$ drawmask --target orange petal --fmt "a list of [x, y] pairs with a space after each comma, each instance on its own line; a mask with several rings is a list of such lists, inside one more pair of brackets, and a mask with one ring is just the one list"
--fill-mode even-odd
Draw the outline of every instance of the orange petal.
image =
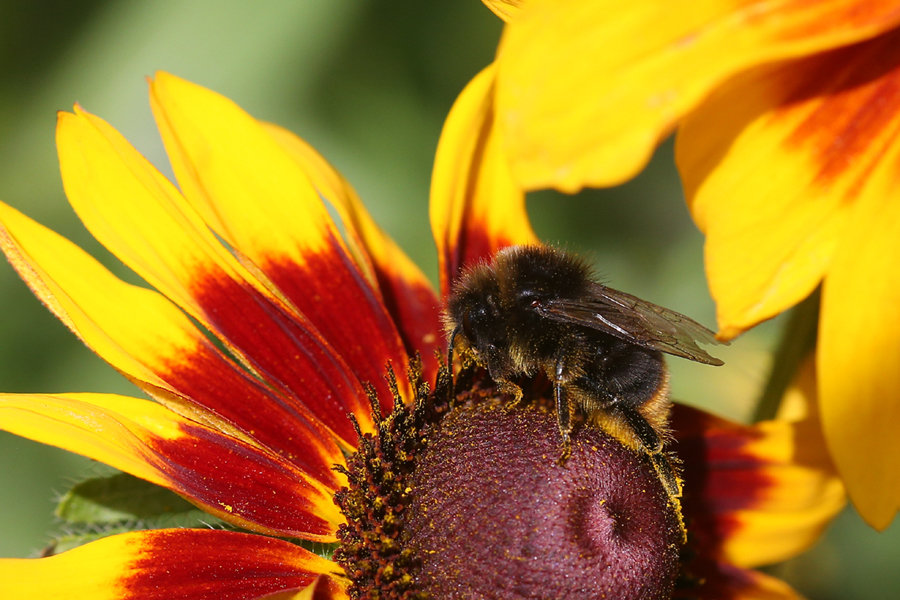
[[731, 337], [799, 302], [817, 286], [828, 269], [854, 204], [864, 195], [883, 192], [866, 183], [875, 170], [896, 168], [884, 158], [900, 140], [900, 30], [869, 41], [806, 59], [752, 70], [723, 87], [685, 121], [675, 149], [690, 207], [698, 226], [706, 233], [706, 264], [712, 294], [716, 301], [722, 336]]
[[322, 482], [336, 488], [340, 485], [332, 466], [344, 460], [340, 450], [314, 416], [306, 410], [281, 397], [227, 359], [194, 325], [184, 313], [157, 292], [123, 282], [77, 246], [0, 202], [0, 245], [14, 267], [44, 304], [94, 351], [145, 391], [176, 412], [253, 443], [261, 443], [290, 460]]
[[[744, 427], [683, 406], [676, 406], [673, 425], [678, 441], [677, 451], [684, 464], [685, 488], [684, 509], [688, 528], [703, 554], [744, 567], [752, 567], [781, 561], [800, 553], [816, 542], [824, 528], [845, 505], [845, 493], [824, 446], [815, 412], [798, 421], [774, 420]], [[815, 400], [814, 371], [810, 359], [789, 392], [790, 401], [808, 406]]]
[[757, 0], [660, 1], [642, 0], [624, 3], [613, 0], [531, 0], [514, 21], [506, 26], [498, 54], [497, 106], [504, 142], [517, 181], [527, 189], [552, 187], [571, 192], [586, 186], [614, 185], [631, 177], [645, 165], [658, 141], [669, 133], [677, 121], [698, 104], [720, 83], [749, 67], [814, 53], [869, 38], [895, 26], [900, 19], [895, 3], [882, 0], [786, 0], [774, 3]]
[[354, 412], [365, 429], [372, 427], [363, 386], [352, 370], [309, 321], [287, 308], [249, 273], [221, 244], [176, 189], [105, 121], [78, 109], [76, 114], [60, 113], [57, 131], [57, 140], [63, 183], [70, 202], [91, 233], [120, 259], [219, 338], [223, 343], [267, 384], [277, 389], [283, 396], [306, 405], [349, 447], [355, 444], [356, 435], [346, 414]]
[[407, 355], [395, 325], [382, 302], [357, 265], [352, 260], [315, 186], [291, 154], [275, 141], [266, 128], [231, 101], [207, 89], [161, 71], [151, 84], [151, 105], [182, 192], [208, 224], [241, 256], [251, 261], [274, 294], [282, 298], [304, 315], [338, 352], [359, 379], [376, 387], [389, 410], [392, 397], [383, 375], [389, 361], [399, 373], [406, 373]]
[[[82, 600], [146, 600], [154, 598], [177, 598], [187, 600], [249, 600], [277, 590], [307, 586], [323, 574], [341, 572], [337, 565], [300, 547], [278, 539], [236, 532], [190, 529], [173, 529], [136, 532], [107, 537], [52, 557], [33, 559], [0, 559], [0, 597], [21, 600], [43, 600], [57, 598], [76, 598]], [[339, 598], [340, 583], [327, 577], [326, 583], [337, 594], [325, 597]]]
[[900, 323], [900, 203], [896, 198], [900, 182], [900, 144], [894, 143], [881, 159], [880, 168], [873, 170], [866, 182], [866, 192], [859, 200], [837, 249], [823, 288], [819, 335], [818, 361], [822, 418], [826, 436], [835, 461], [857, 510], [869, 524], [880, 530], [887, 527], [900, 507], [900, 438], [897, 434], [897, 425], [900, 421]]
[[494, 118], [493, 95], [495, 67], [489, 66], [475, 77], [458, 97], [445, 122], [438, 145], [432, 177], [430, 204], [430, 217], [438, 251], [442, 293], [446, 295], [450, 285], [464, 266], [488, 257], [504, 246], [536, 242], [525, 209], [525, 195], [512, 180], [506, 157], [501, 150]]
[[382, 300], [399, 328], [408, 354], [421, 356], [425, 379], [432, 382], [437, 370], [436, 351], [443, 346], [443, 336], [438, 335], [442, 328], [440, 316], [440, 303], [430, 283], [423, 273], [398, 245], [376, 224], [352, 187], [312, 146], [288, 131], [275, 125], [263, 124], [273, 137], [294, 159], [307, 175], [324, 200], [330, 203], [340, 217], [347, 232], [348, 240], [358, 262], [369, 277], [371, 285], [380, 291]]
[[281, 458], [177, 415], [154, 402], [110, 394], [0, 394], [0, 428], [20, 436], [78, 453], [172, 490], [225, 521], [254, 531], [333, 542], [336, 526], [344, 520], [331, 499], [331, 490], [322, 486]]

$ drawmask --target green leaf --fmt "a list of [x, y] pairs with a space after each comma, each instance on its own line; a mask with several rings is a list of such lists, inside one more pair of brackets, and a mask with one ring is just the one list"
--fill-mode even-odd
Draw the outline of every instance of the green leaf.
[[53, 536], [51, 542], [42, 550], [41, 556], [43, 557], [55, 555], [96, 540], [108, 536], [131, 531], [131, 528], [122, 526], [123, 527], [110, 527], [99, 530], [95, 528], [80, 527], [68, 532], [58, 534]]
[[113, 475], [89, 479], [79, 483], [66, 493], [58, 505], [55, 512], [56, 516], [69, 523], [77, 523], [99, 525], [139, 520], [156, 520], [162, 517], [186, 516], [191, 513], [198, 513], [206, 516], [207, 521], [214, 518], [208, 515], [171, 491], [124, 473], [118, 473]]
[[124, 473], [117, 473], [112, 475], [93, 478], [78, 483], [65, 494], [57, 506], [55, 514], [63, 523], [44, 551], [45, 555], [56, 554], [103, 537], [138, 530], [176, 528], [234, 528], [230, 525], [196, 507], [171, 491]]

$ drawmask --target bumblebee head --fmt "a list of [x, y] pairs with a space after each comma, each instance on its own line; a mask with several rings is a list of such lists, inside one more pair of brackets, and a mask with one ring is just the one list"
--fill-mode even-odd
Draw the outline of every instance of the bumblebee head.
[[462, 343], [476, 354], [479, 361], [489, 367], [501, 359], [504, 349], [508, 344], [507, 320], [505, 317], [500, 295], [501, 291], [495, 272], [487, 265], [479, 265], [465, 272], [452, 291], [448, 304], [447, 317], [448, 329], [456, 336], [462, 336]]

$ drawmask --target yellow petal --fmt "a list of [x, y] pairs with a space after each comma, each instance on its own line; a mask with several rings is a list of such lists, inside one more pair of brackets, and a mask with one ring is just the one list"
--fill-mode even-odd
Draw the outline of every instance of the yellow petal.
[[516, 18], [521, 9], [521, 5], [525, 3], [524, 0], [483, 0], [484, 4], [496, 15], [504, 21], [508, 22]]
[[346, 587], [327, 575], [320, 575], [312, 583], [301, 590], [296, 591], [277, 592], [256, 598], [256, 600], [349, 600], [350, 596], [347, 593]]
[[289, 131], [274, 125], [264, 124], [271, 135], [293, 158], [307, 175], [323, 199], [331, 204], [343, 222], [351, 248], [358, 263], [367, 275], [372, 286], [380, 291], [381, 297], [399, 328], [410, 355], [418, 353], [423, 361], [423, 374], [428, 381], [432, 381], [437, 369], [436, 350], [443, 345], [443, 337], [436, 334], [441, 330], [440, 304], [427, 277], [399, 246], [377, 225], [348, 181], [309, 144]]
[[442, 293], [447, 294], [450, 284], [464, 266], [485, 258], [507, 245], [533, 243], [537, 240], [525, 212], [525, 196], [512, 179], [507, 160], [500, 147], [492, 103], [495, 69], [493, 64], [481, 72], [470, 82], [457, 99], [445, 122], [437, 148], [431, 183], [430, 218], [438, 251]]
[[287, 402], [223, 356], [196, 327], [184, 313], [157, 292], [123, 282], [77, 246], [0, 202], [0, 246], [23, 279], [48, 308], [96, 353], [144, 390], [175, 411], [253, 444], [261, 443], [292, 458], [297, 464], [336, 488], [340, 485], [331, 466], [343, 460], [339, 449], [313, 415], [299, 407], [289, 411], [284, 408]]
[[614, 0], [531, 0], [504, 32], [498, 54], [497, 106], [504, 142], [517, 181], [527, 189], [550, 187], [572, 192], [584, 186], [614, 185], [631, 177], [645, 165], [658, 141], [717, 85], [748, 67], [805, 55], [866, 39], [896, 25], [900, 17], [894, 3], [875, 0], [785, 0], [773, 3], [756, 0], [639, 0], [625, 3]]
[[195, 301], [184, 285], [198, 270], [216, 267], [233, 276], [240, 268], [186, 203], [172, 184], [150, 165], [106, 122], [76, 107], [75, 113], [58, 113], [57, 144], [64, 187], [69, 201], [89, 230], [124, 262], [182, 307], [195, 307]]
[[[224, 342], [230, 351], [269, 385], [294, 402], [303, 401], [349, 448], [357, 437], [346, 414], [354, 412], [366, 430], [371, 424], [363, 385], [353, 371], [316, 328], [300, 314], [292, 311], [228, 252], [175, 187], [130, 146], [124, 138], [103, 120], [76, 108], [76, 114], [60, 113], [57, 131], [57, 143], [64, 188], [73, 207], [92, 234], [126, 264]], [[383, 368], [384, 362], [374, 352], [367, 365]]]
[[[817, 465], [797, 464], [797, 456], [803, 456], [805, 448], [791, 446], [792, 438], [797, 432], [782, 425], [761, 424], [759, 428], [765, 438], [753, 450], [771, 463], [761, 470], [760, 476], [776, 478], [777, 482], [765, 498], [760, 498], [757, 505], [749, 509], [734, 511], [731, 516], [735, 530], [726, 540], [722, 548], [723, 554], [729, 562], [745, 566], [758, 566], [784, 560], [805, 551], [819, 539], [824, 529], [845, 505], [844, 487], [836, 475], [824, 476], [816, 469]], [[778, 448], [788, 448], [791, 454], [779, 453]]]
[[835, 254], [833, 263], [824, 282], [820, 322], [818, 358], [822, 417], [825, 433], [836, 464], [858, 511], [869, 524], [880, 530], [888, 527], [900, 506], [900, 370], [900, 269], [900, 204], [897, 200], [900, 147], [894, 147], [882, 160], [886, 167], [870, 174], [866, 193], [857, 204]]
[[[51, 557], [34, 559], [0, 559], [0, 597], [19, 600], [47, 600], [61, 598], [85, 600], [137, 600], [151, 598], [250, 598], [275, 590], [298, 587], [318, 580], [320, 575], [339, 571], [337, 565], [286, 541], [255, 535], [224, 531], [183, 529], [133, 532], [105, 538]], [[337, 594], [326, 598], [342, 598], [334, 579], [325, 582]]]
[[332, 501], [332, 490], [320, 484], [279, 457], [182, 417], [151, 401], [110, 394], [77, 394], [0, 394], [0, 429], [40, 442], [53, 445], [83, 455], [172, 490], [225, 521], [254, 531], [333, 542], [336, 527], [344, 519]]
[[[763, 500], [747, 511], [737, 511], [733, 516], [736, 528], [725, 541], [723, 554], [730, 563], [751, 567], [775, 563], [800, 554], [814, 544], [827, 526], [846, 504], [845, 489], [837, 474], [823, 438], [820, 418], [816, 405], [816, 373], [814, 361], [811, 355], [801, 366], [782, 403], [780, 419], [758, 423], [755, 427], [760, 433], [759, 439], [752, 447], [752, 452], [765, 457], [769, 464], [761, 475], [776, 482]], [[786, 419], [789, 409], [794, 417]]]
[[892, 145], [900, 145], [896, 132], [900, 127], [900, 96], [894, 91], [900, 83], [900, 30], [863, 43], [802, 60], [755, 69], [726, 84], [685, 121], [677, 140], [676, 154], [692, 215], [706, 235], [706, 266], [712, 294], [716, 301], [721, 334], [727, 338], [779, 313], [806, 297], [820, 282], [831, 261], [854, 203], [867, 192], [867, 178], [874, 169], [894, 168], [882, 160]]
[[678, 454], [684, 461], [685, 494], [683, 503], [688, 529], [694, 533], [699, 554], [742, 567], [753, 567], [778, 562], [799, 554], [818, 540], [823, 530], [846, 504], [844, 488], [827, 453], [816, 411], [809, 408], [815, 406], [815, 373], [810, 355], [786, 395], [786, 404], [800, 407], [789, 420], [784, 417], [747, 426], [735, 423], [678, 404], [673, 412], [673, 429], [678, 440]]
[[0, 245], [13, 266], [43, 303], [90, 347], [108, 362], [131, 378], [174, 392], [157, 374], [166, 370], [171, 361], [196, 354], [205, 339], [178, 308], [153, 291], [123, 282], [75, 245], [5, 204], [0, 203]]
[[252, 257], [259, 253], [287, 254], [292, 260], [303, 261], [305, 254], [326, 251], [336, 232], [324, 206], [310, 180], [271, 137], [260, 124], [229, 100], [209, 90], [164, 72], [159, 72], [151, 83], [151, 105], [182, 192], [202, 216], [205, 222], [234, 247]]
[[[207, 222], [238, 254], [250, 260], [264, 285], [307, 318], [361, 379], [376, 387], [385, 401], [392, 397], [382, 374], [388, 361], [400, 372], [406, 372], [407, 355], [395, 325], [382, 302], [348, 252], [315, 186], [291, 153], [285, 151], [265, 127], [230, 100], [207, 89], [163, 72], [151, 84], [151, 104], [182, 192]], [[345, 318], [336, 318], [335, 307], [341, 307]], [[400, 387], [409, 394], [405, 381], [401, 378]]]

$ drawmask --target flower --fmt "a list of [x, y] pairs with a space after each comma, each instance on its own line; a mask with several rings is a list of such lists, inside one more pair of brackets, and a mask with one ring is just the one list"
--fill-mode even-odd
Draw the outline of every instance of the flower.
[[900, 76], [900, 3], [860, 0], [712, 3], [640, 1], [625, 4], [603, 0], [485, 2], [507, 22], [497, 54], [495, 99], [502, 141], [516, 183], [526, 189], [553, 187], [564, 191], [618, 184], [641, 170], [658, 142], [677, 127], [676, 158], [692, 216], [706, 236], [705, 257], [709, 285], [717, 306], [720, 337], [727, 340], [793, 306], [822, 286], [817, 355], [822, 423], [830, 450], [859, 512], [874, 528], [886, 529], [900, 505], [900, 442], [893, 429], [900, 406], [900, 343], [900, 322], [895, 308], [900, 297], [900, 203], [895, 202]]
[[[154, 400], [107, 394], [0, 394], [0, 428], [77, 452], [175, 492], [228, 525], [228, 529], [154, 529], [111, 535], [47, 558], [0, 560], [0, 596], [20, 598], [340, 598], [377, 590], [387, 597], [422, 597], [416, 587], [472, 583], [431, 560], [431, 546], [443, 548], [460, 569], [469, 565], [446, 538], [434, 538], [435, 517], [496, 520], [479, 502], [509, 500], [519, 510], [515, 476], [471, 466], [471, 449], [504, 434], [510, 460], [534, 446], [544, 453], [536, 462], [563, 479], [607, 485], [619, 468], [563, 468], [547, 458], [547, 440], [556, 440], [555, 422], [537, 406], [508, 407], [478, 372], [462, 370], [453, 382], [435, 354], [443, 346], [438, 299], [419, 270], [373, 223], [347, 182], [306, 143], [281, 128], [256, 121], [227, 98], [162, 72], [151, 83], [151, 104], [179, 184], [178, 189], [149, 164], [107, 123], [79, 107], [59, 115], [57, 139], [63, 183], [69, 201], [92, 234], [155, 289], [125, 283], [74, 244], [0, 203], [0, 243], [12, 264], [40, 299], [85, 343]], [[665, 567], [663, 587], [700, 598], [797, 597], [785, 584], [748, 568], [792, 555], [809, 545], [843, 502], [843, 491], [814, 444], [794, 446], [794, 436], [810, 419], [776, 420], [748, 428], [680, 407], [675, 412], [676, 434], [685, 462], [683, 512], [689, 539], [682, 551], [676, 501], [666, 496], [645, 455], [631, 453], [598, 430], [586, 428], [573, 441], [573, 462], [613, 458], [644, 482], [626, 489], [633, 498], [617, 508], [629, 517], [616, 522], [604, 495], [583, 499], [593, 542], [614, 540], [622, 547], [609, 560], [636, 560], [632, 550], [650, 524], [679, 537], [656, 542], [656, 551], [678, 559]], [[493, 110], [479, 86], [493, 86], [488, 72], [464, 91], [450, 115], [437, 153], [431, 206], [445, 292], [463, 266], [505, 245], [533, 241], [522, 196], [498, 158]], [[470, 561], [484, 574], [499, 538], [485, 543], [478, 528], [464, 546], [489, 558]], [[578, 536], [531, 536], [528, 543], [541, 547], [585, 542], [581, 528]], [[331, 558], [308, 551], [298, 540], [340, 544]], [[518, 574], [494, 574], [487, 585], [521, 586]], [[440, 477], [448, 472], [475, 479], [474, 489]], [[346, 237], [339, 236], [325, 203], [341, 218]], [[444, 511], [443, 497], [470, 491]], [[535, 429], [532, 436], [511, 435], [526, 425]], [[526, 565], [547, 566], [541, 554]]]

